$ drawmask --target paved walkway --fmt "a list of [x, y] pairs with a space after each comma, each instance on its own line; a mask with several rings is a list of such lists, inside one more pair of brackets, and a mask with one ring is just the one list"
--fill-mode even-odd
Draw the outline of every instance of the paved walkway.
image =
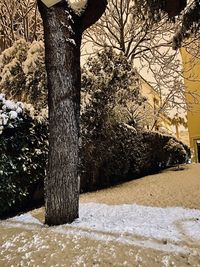
[[192, 164], [184, 166], [184, 170], [177, 171], [173, 168], [154, 175], [150, 175], [142, 178], [125, 183], [112, 188], [107, 189], [92, 193], [85, 194], [81, 195], [81, 202], [92, 202], [112, 204], [126, 204], [135, 203], [147, 206], [168, 207], [178, 207], [193, 208], [200, 209], [200, 164]]

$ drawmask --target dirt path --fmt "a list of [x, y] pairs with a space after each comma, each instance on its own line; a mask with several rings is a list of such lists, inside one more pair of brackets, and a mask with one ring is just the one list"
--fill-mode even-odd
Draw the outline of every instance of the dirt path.
[[140, 179], [131, 181], [117, 186], [112, 188], [107, 189], [92, 193], [84, 194], [80, 197], [81, 202], [93, 202], [111, 204], [126, 204], [135, 203], [148, 206], [167, 207], [178, 207], [193, 208], [200, 209], [200, 164], [193, 164], [189, 165], [185, 165], [184, 170], [174, 171], [174, 169], [170, 169], [158, 174], [147, 176]]
[[[30, 212], [27, 218], [33, 221], [22, 221], [12, 220], [0, 221], [0, 267], [74, 267], [78, 266], [85, 267], [101, 267], [114, 266], [143, 267], [184, 267], [189, 266], [196, 267], [200, 267], [200, 240], [198, 239], [200, 235], [199, 220], [196, 215], [191, 217], [185, 217], [184, 213], [195, 214], [200, 214], [200, 168], [200, 164], [187, 166], [186, 170], [178, 171], [169, 170], [163, 173], [149, 176], [108, 189], [92, 193], [81, 195], [81, 203], [86, 203], [90, 202], [103, 203], [110, 205], [123, 204], [130, 204], [130, 206], [111, 206], [111, 209], [135, 208], [138, 213], [136, 217], [139, 217], [142, 212], [145, 219], [141, 221], [143, 225], [143, 228], [151, 226], [148, 233], [150, 237], [155, 230], [153, 227], [155, 222], [147, 221], [154, 219], [149, 206], [162, 208], [153, 208], [154, 212], [161, 212], [161, 221], [163, 221], [162, 214], [166, 217], [166, 210], [174, 214], [175, 220], [165, 227], [155, 220], [158, 226], [158, 234], [163, 235], [155, 239], [142, 234], [138, 235], [134, 234], [128, 224], [134, 223], [135, 210], [132, 215], [126, 213], [124, 219], [124, 226], [126, 226], [126, 230], [120, 230], [117, 220], [112, 219], [113, 225], [117, 230], [113, 232], [112, 230], [100, 230], [94, 226], [87, 228], [83, 226], [73, 225], [66, 225], [58, 227], [49, 227], [45, 226], [41, 223], [44, 217], [44, 210], [43, 208]], [[187, 208], [197, 208], [198, 210], [184, 210], [179, 217], [172, 211], [175, 209], [166, 209], [167, 206], [174, 207], [181, 206]], [[163, 238], [164, 235], [169, 236], [172, 232], [177, 233], [178, 239], [174, 238]], [[102, 229], [106, 229], [107, 225], [105, 225], [100, 214], [99, 221], [94, 223], [101, 223]], [[198, 233], [198, 238], [190, 235], [188, 231], [192, 229]], [[146, 206], [143, 210], [134, 205], [133, 203]], [[91, 214], [86, 211], [85, 216], [90, 219]], [[135, 227], [141, 229], [139, 220]], [[101, 207], [102, 203], [96, 205]], [[98, 215], [98, 211], [94, 217]]]

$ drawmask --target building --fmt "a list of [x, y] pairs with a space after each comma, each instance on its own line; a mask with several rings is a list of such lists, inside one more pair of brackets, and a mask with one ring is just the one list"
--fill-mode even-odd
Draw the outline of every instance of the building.
[[149, 113], [151, 113], [152, 120], [150, 121], [151, 125], [147, 125], [147, 129], [151, 129], [159, 131], [163, 133], [174, 135], [173, 127], [172, 126], [171, 119], [163, 112], [159, 112], [160, 107], [162, 106], [161, 99], [161, 98], [159, 94], [143, 77], [139, 75], [140, 86], [141, 94], [145, 97], [147, 98], [147, 102], [150, 107]]
[[[190, 106], [190, 108], [187, 113], [188, 125], [189, 137], [190, 141], [190, 145], [192, 153], [192, 158], [193, 162], [200, 163], [200, 58], [197, 58], [199, 57], [193, 55], [185, 49], [181, 49], [182, 60], [183, 64], [183, 69], [185, 78], [186, 94], [187, 101]], [[195, 102], [194, 99], [191, 94], [195, 94]]]

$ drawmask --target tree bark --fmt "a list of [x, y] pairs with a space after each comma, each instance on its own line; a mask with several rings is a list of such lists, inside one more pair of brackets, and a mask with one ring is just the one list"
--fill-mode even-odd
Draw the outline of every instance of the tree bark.
[[45, 48], [45, 61], [47, 74], [48, 90], [49, 124], [49, 145], [48, 168], [47, 177], [45, 181], [45, 223], [49, 225], [57, 225], [71, 222], [78, 217], [79, 197], [79, 184], [78, 177], [79, 155], [79, 128], [80, 106], [81, 75], [80, 66], [80, 49], [82, 32], [100, 18], [106, 7], [107, 0], [88, 0], [88, 4], [86, 9], [82, 16], [76, 16], [68, 6], [66, 0], [48, 9], [40, 0], [38, 0], [39, 9], [43, 20]]
[[45, 59], [48, 81], [48, 96], [49, 118], [49, 146], [48, 169], [47, 178], [45, 182], [45, 204], [46, 208], [45, 221], [48, 225], [56, 225], [71, 222], [78, 217], [78, 211], [79, 193], [78, 189], [79, 137], [80, 90], [80, 51], [81, 35], [78, 30], [78, 26], [69, 11], [67, 7], [66, 3], [61, 3], [50, 9], [46, 8], [41, 2], [39, 6], [43, 19], [45, 47]]
[[187, 1], [185, 0], [166, 0], [165, 6], [164, 9], [168, 14], [171, 18], [176, 16], [179, 15], [182, 10], [186, 7], [187, 3]]

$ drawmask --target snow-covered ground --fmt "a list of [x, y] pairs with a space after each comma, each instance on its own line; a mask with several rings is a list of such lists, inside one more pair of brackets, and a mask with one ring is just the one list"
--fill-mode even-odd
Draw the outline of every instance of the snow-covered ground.
[[[52, 227], [45, 226], [41, 220], [44, 210], [40, 209], [6, 220], [0, 222], [0, 267], [14, 267], [20, 266], [25, 267], [84, 266], [88, 267], [93, 266], [124, 266], [135, 267], [171, 267], [169, 266], [182, 267], [189, 266], [196, 267], [200, 267], [200, 210], [190, 208], [182, 207], [168, 207], [163, 204], [155, 193], [156, 189], [160, 188], [160, 180], [165, 186], [165, 190], [170, 198], [179, 196], [179, 200], [190, 194], [190, 199], [193, 199], [199, 189], [199, 179], [193, 178], [199, 174], [195, 171], [200, 169], [200, 165], [195, 165], [190, 167], [195, 174], [192, 178], [190, 169], [183, 172], [167, 172], [163, 174], [145, 177], [140, 180], [130, 182], [115, 188], [84, 195], [81, 198], [79, 218], [71, 224]], [[133, 200], [133, 191], [137, 189], [140, 193], [140, 186], [143, 191], [143, 201], [150, 198], [154, 199], [151, 204], [156, 201], [157, 205], [161, 203], [163, 207], [148, 206], [144, 204], [136, 204], [132, 203], [124, 204], [124, 200]], [[196, 186], [196, 191], [192, 190], [188, 190], [188, 186], [182, 187], [180, 185], [181, 178], [185, 176], [193, 190], [193, 182]], [[173, 178], [177, 185], [177, 194], [169, 192], [169, 187], [171, 190], [171, 181], [168, 176]], [[93, 201], [94, 198], [108, 202], [102, 203], [87, 202], [90, 198]], [[196, 205], [197, 201], [188, 201], [188, 206]], [[145, 181], [148, 191], [152, 195], [147, 195], [144, 189]], [[121, 203], [114, 204], [119, 197], [117, 193], [121, 194], [120, 199]], [[134, 194], [136, 201], [141, 201], [137, 198], [137, 194]], [[177, 200], [177, 205], [182, 202]], [[164, 200], [168, 196], [163, 196]]]
[[[196, 241], [200, 241], [200, 210], [179, 208], [167, 208], [147, 207], [135, 204], [129, 205], [111, 205], [92, 203], [86, 203], [84, 204], [80, 204], [80, 218], [70, 225], [65, 225], [49, 228], [49, 230], [60, 234], [84, 237], [96, 240], [118, 242], [124, 244], [135, 245], [143, 247], [150, 248], [162, 251], [188, 253], [190, 250], [186, 242]], [[42, 226], [42, 223], [29, 213], [27, 213], [13, 218], [1, 224], [8, 227], [17, 227], [34, 229], [34, 224]]]

